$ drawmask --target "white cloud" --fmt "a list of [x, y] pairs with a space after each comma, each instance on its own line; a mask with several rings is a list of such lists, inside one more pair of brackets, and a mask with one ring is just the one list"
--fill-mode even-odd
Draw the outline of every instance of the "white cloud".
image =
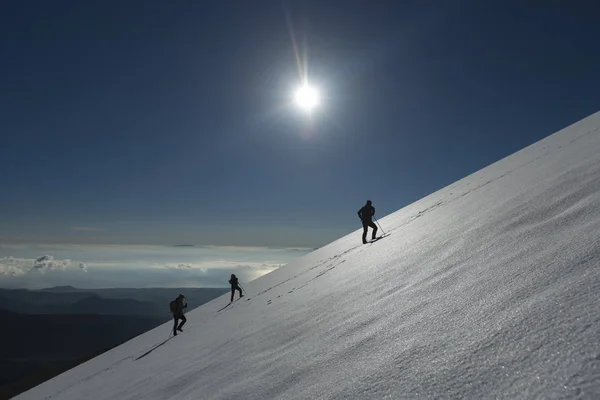
[[172, 265], [167, 265], [166, 268], [168, 269], [189, 270], [199, 271], [200, 272], [205, 273], [207, 272], [207, 268], [188, 263], [178, 263], [180, 264]]
[[231, 267], [242, 270], [259, 271], [272, 271], [284, 265], [285, 264], [260, 264], [254, 263], [256, 264], [241, 264], [233, 266]]
[[8, 264], [1, 262], [0, 263], [0, 276], [19, 276], [25, 274], [24, 270], [13, 265]]
[[234, 270], [265, 271], [270, 272], [286, 264], [281, 263], [259, 262], [243, 262], [237, 261], [215, 260], [210, 261], [204, 261], [197, 263], [189, 263], [169, 264], [164, 268], [179, 270], [189, 270], [200, 271], [205, 273], [209, 270]]
[[0, 275], [9, 276], [17, 276], [24, 275], [27, 271], [28, 267], [31, 260], [19, 259], [11, 256], [9, 257], [0, 258]]
[[87, 266], [85, 263], [80, 262], [79, 264], [78, 262], [78, 268], [83, 271], [87, 272], [88, 271]]
[[195, 265], [198, 267], [214, 269], [221, 269], [244, 268], [262, 270], [264, 269], [269, 270], [274, 270], [286, 264], [268, 261], [262, 262], [234, 261], [222, 260], [207, 260]]
[[53, 256], [49, 255], [44, 255], [37, 258], [34, 262], [33, 266], [33, 270], [43, 271], [50, 270], [64, 270], [71, 265], [71, 260], [67, 259], [63, 260], [55, 260]]

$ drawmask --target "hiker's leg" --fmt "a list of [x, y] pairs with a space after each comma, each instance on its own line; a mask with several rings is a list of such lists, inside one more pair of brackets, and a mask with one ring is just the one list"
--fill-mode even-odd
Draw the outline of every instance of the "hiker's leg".
[[177, 315], [174, 314], [173, 316], [174, 320], [173, 332], [176, 336], [176, 331], [178, 320], [179, 319]]
[[378, 229], [377, 225], [373, 222], [372, 222], [368, 225], [373, 229], [372, 234], [372, 239], [374, 239], [376, 238], [376, 234]]
[[179, 325], [177, 329], [180, 330], [181, 330], [182, 326], [187, 322], [187, 319], [183, 313], [178, 317], [181, 319], [181, 323]]

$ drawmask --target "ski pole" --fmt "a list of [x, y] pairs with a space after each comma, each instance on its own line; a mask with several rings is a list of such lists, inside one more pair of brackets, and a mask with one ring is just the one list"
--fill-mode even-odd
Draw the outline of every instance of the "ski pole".
[[376, 217], [374, 215], [373, 217], [375, 220], [377, 224], [381, 230], [383, 235], [385, 235], [385, 231], [381, 228], [381, 226], [378, 221]]
[[247, 293], [243, 287], [238, 283], [238, 285], [240, 288], [241, 290], [242, 288], [242, 292], [247, 295]]

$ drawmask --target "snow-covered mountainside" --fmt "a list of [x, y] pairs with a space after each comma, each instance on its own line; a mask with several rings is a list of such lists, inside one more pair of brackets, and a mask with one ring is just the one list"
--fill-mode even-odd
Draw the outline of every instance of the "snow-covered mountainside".
[[19, 396], [18, 399], [294, 399], [467, 398], [471, 399], [600, 398], [600, 152], [600, 116], [599, 112], [378, 221], [388, 236], [371, 244], [361, 244], [361, 229], [244, 286], [247, 296], [227, 307], [228, 294], [189, 312], [183, 334], [168, 339], [172, 323], [165, 324], [124, 344]]

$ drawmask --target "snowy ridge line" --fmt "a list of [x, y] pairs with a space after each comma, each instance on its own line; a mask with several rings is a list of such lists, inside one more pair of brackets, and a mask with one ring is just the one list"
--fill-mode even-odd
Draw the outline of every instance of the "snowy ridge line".
[[[472, 182], [483, 179], [480, 175], [483, 171], [488, 175], [496, 169], [510, 168], [508, 171], [498, 172], [498, 176], [488, 177], [488, 181], [462, 193], [460, 197], [465, 196], [497, 180], [505, 177], [534, 162], [539, 160], [543, 157], [554, 155], [562, 149], [590, 135], [600, 135], [600, 127], [596, 126], [597, 120], [600, 115], [600, 110], [596, 113], [591, 115], [560, 130], [552, 135], [546, 137], [512, 154], [505, 157], [490, 165], [468, 175], [452, 184], [432, 193], [417, 201], [389, 215], [391, 216], [397, 213], [403, 212], [409, 207], [418, 207], [421, 203], [425, 203], [450, 190], [450, 196], [454, 192], [458, 192], [461, 187], [467, 189]], [[440, 200], [429, 207], [418, 212], [413, 219], [418, 217], [423, 213], [447, 203]], [[512, 164], [513, 160], [525, 156], [529, 156], [529, 153], [543, 153], [541, 154], [532, 154], [523, 164], [514, 166]], [[459, 199], [453, 198], [449, 202]], [[407, 223], [413, 222], [411, 218]]]

